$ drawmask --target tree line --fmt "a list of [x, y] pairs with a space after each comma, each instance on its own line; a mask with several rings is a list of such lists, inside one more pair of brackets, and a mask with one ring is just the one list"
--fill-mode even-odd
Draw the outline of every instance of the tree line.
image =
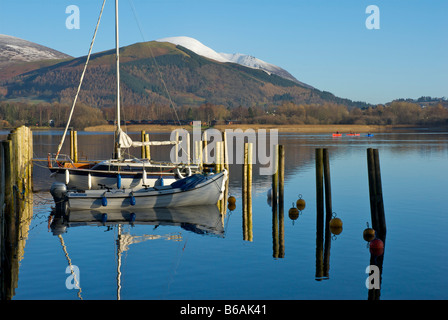
[[[149, 123], [156, 120], [175, 123], [179, 120], [186, 121], [199, 120], [209, 125], [217, 123], [272, 124], [280, 125], [319, 124], [396, 125], [448, 125], [448, 107], [444, 100], [423, 106], [418, 103], [405, 101], [395, 101], [385, 105], [379, 105], [362, 108], [349, 108], [344, 105], [334, 103], [312, 104], [297, 104], [290, 102], [284, 102], [279, 105], [255, 106], [247, 107], [241, 106], [233, 108], [207, 103], [197, 106], [172, 106], [160, 104], [151, 104], [147, 106], [135, 105], [124, 106], [121, 111], [122, 120], [140, 123]], [[65, 127], [72, 105], [60, 103], [42, 103], [32, 104], [21, 102], [5, 102], [0, 102], [0, 128], [6, 128], [15, 127], [20, 125]], [[71, 126], [77, 129], [104, 124], [115, 120], [115, 108], [111, 107], [96, 108], [82, 103], [78, 103], [73, 114]]]

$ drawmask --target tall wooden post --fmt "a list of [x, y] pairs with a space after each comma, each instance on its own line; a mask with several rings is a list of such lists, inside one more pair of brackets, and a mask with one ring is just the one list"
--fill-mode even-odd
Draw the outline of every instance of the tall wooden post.
[[[149, 161], [151, 159], [150, 148], [150, 146], [148, 145], [143, 146], [145, 147], [145, 159], [146, 157]], [[144, 137], [145, 138], [145, 142], [149, 142], [149, 134], [146, 133]]]
[[323, 268], [323, 276], [327, 278], [329, 277], [329, 262], [330, 258], [331, 238], [331, 233], [329, 227], [329, 223], [332, 217], [332, 207], [331, 186], [330, 171], [329, 156], [328, 149], [324, 148], [323, 151], [323, 160], [324, 174], [325, 196], [325, 226], [324, 245]]
[[74, 160], [74, 132], [72, 129], [70, 132], [70, 158], [73, 162]]
[[174, 160], [176, 164], [178, 163], [178, 159], [179, 145], [179, 133], [176, 129], [175, 135], [175, 139], [176, 143], [175, 148], [175, 158]]
[[208, 162], [208, 157], [207, 146], [208, 142], [207, 137], [207, 131], [204, 131], [203, 136], [203, 144], [204, 142], [203, 151], [203, 161], [206, 165]]
[[246, 226], [247, 230], [247, 240], [249, 241], [253, 241], [252, 222], [252, 166], [253, 154], [252, 156], [253, 149], [253, 145], [252, 143], [248, 143], [247, 152], [247, 204], [246, 202], [247, 207], [246, 211], [247, 215], [247, 220], [246, 218], [247, 224]]
[[248, 181], [247, 176], [248, 172], [247, 168], [248, 162], [248, 144], [244, 142], [244, 160], [242, 168], [242, 186], [243, 214], [242, 218], [243, 222], [243, 240], [247, 240], [248, 236], [247, 229], [247, 213], [248, 191]]
[[78, 162], [78, 150], [77, 135], [77, 131], [72, 131], [72, 140], [73, 157], [71, 157], [71, 158], [75, 164], [76, 163]]
[[384, 240], [386, 233], [386, 225], [384, 207], [382, 187], [380, 164], [378, 148], [373, 150], [374, 158], [375, 172], [376, 192], [378, 216], [379, 230], [379, 236]]
[[372, 225], [373, 229], [377, 232], [377, 236], [384, 241], [386, 233], [386, 225], [383, 200], [382, 187], [380, 165], [379, 158], [379, 154], [377, 149], [368, 148], [367, 151], [368, 176], [369, 178], [369, 189], [370, 201], [371, 213]]
[[[146, 158], [146, 149], [144, 145], [142, 145], [141, 148], [141, 158]], [[141, 142], [145, 142], [145, 130], [142, 130], [141, 133]]]
[[0, 162], [1, 200], [1, 221], [2, 238], [0, 242], [1, 264], [1, 272], [0, 299], [9, 300], [14, 296], [14, 290], [17, 286], [19, 263], [23, 256], [25, 243], [33, 213], [32, 172], [33, 167], [32, 158], [33, 154], [32, 133], [29, 128], [22, 126], [11, 131], [7, 140], [1, 142]]
[[188, 133], [186, 134], [187, 144], [187, 164], [190, 164], [191, 156], [190, 138], [190, 134]]
[[229, 171], [229, 157], [228, 150], [227, 135], [225, 131], [223, 133], [223, 143], [224, 153], [224, 166], [227, 171]]
[[279, 198], [278, 202], [279, 208], [279, 222], [278, 226], [279, 230], [279, 258], [283, 258], [285, 254], [284, 231], [284, 181], [285, 159], [285, 153], [283, 145], [278, 145], [278, 184], [279, 192], [278, 196]]
[[272, 176], [272, 205], [273, 207], [277, 207], [278, 203], [278, 166], [279, 150], [279, 146], [275, 144], [274, 149], [274, 153], [273, 157], [274, 165], [274, 173]]
[[315, 150], [316, 172], [316, 275], [315, 273], [316, 280], [321, 280], [323, 276], [323, 247], [324, 213], [324, 206], [323, 204], [324, 200], [323, 187], [323, 150], [319, 148]]
[[217, 173], [221, 172], [222, 168], [221, 167], [221, 149], [222, 151], [221, 144], [222, 143], [221, 141], [217, 141], [215, 147], [215, 159], [216, 173]]
[[376, 199], [376, 180], [374, 160], [373, 149], [368, 147], [367, 152], [368, 177], [369, 185], [369, 194], [371, 214], [372, 229], [378, 230], [379, 223], [378, 222], [377, 200]]

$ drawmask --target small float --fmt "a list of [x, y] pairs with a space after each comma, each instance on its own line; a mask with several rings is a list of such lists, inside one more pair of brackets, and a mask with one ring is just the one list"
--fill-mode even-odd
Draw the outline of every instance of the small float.
[[337, 132], [338, 133], [333, 133], [332, 136], [335, 137], [342, 137], [342, 134]]

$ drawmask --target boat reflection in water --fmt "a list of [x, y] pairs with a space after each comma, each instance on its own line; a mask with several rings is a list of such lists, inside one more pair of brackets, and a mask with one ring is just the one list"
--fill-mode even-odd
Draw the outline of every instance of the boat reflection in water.
[[207, 206], [194, 206], [170, 208], [154, 208], [134, 210], [108, 210], [103, 212], [100, 210], [71, 210], [65, 215], [54, 214], [50, 227], [54, 235], [59, 235], [67, 232], [67, 228], [82, 226], [105, 226], [130, 224], [131, 225], [152, 225], [157, 226], [161, 225], [172, 226], [179, 226], [184, 229], [190, 231], [200, 234], [211, 234], [224, 237], [224, 217], [220, 212], [216, 205], [209, 205]]
[[179, 226], [183, 229], [202, 235], [211, 235], [220, 237], [224, 237], [224, 217], [221, 213], [216, 205], [208, 206], [196, 206], [173, 208], [153, 208], [139, 211], [119, 210], [113, 211], [109, 210], [105, 213], [98, 210], [82, 211], [71, 210], [66, 214], [61, 214], [54, 211], [51, 215], [52, 219], [50, 226], [53, 235], [58, 237], [65, 253], [72, 275], [74, 288], [78, 289], [78, 295], [79, 299], [83, 300], [81, 287], [76, 275], [75, 266], [73, 266], [66, 246], [62, 235], [67, 232], [69, 227], [98, 226], [116, 227], [118, 231], [116, 242], [117, 249], [116, 253], [117, 257], [116, 296], [117, 300], [121, 300], [121, 293], [122, 285], [121, 276], [122, 254], [130, 249], [130, 245], [149, 240], [162, 239], [176, 241], [183, 241], [181, 233], [132, 235], [128, 232], [123, 232], [123, 225], [152, 225], [156, 227], [161, 225], [168, 226]]

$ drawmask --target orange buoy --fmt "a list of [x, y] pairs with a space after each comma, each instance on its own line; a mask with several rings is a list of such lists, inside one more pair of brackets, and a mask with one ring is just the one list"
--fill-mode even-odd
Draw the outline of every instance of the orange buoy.
[[341, 227], [331, 227], [330, 225], [330, 232], [334, 235], [338, 235], [342, 233], [343, 228]]
[[228, 205], [228, 209], [231, 211], [235, 210], [236, 206], [236, 204], [234, 203], [229, 203]]
[[342, 228], [343, 224], [341, 219], [339, 218], [332, 218], [329, 223], [330, 228]]
[[302, 195], [300, 193], [299, 198], [296, 202], [297, 209], [301, 211], [305, 209], [306, 203], [304, 199], [302, 199]]
[[298, 209], [294, 207], [294, 203], [291, 205], [293, 205], [289, 210], [289, 218], [292, 220], [296, 220], [299, 216], [299, 211]]
[[229, 204], [235, 204], [236, 202], [236, 198], [233, 196], [229, 196], [228, 201]]
[[330, 232], [335, 235], [339, 235], [342, 232], [343, 226], [342, 220], [339, 218], [337, 218], [335, 213], [333, 213], [333, 218], [330, 220], [329, 224]]
[[367, 227], [363, 232], [363, 237], [365, 241], [369, 242], [375, 239], [375, 231], [374, 229], [369, 227], [369, 225], [367, 222]]

